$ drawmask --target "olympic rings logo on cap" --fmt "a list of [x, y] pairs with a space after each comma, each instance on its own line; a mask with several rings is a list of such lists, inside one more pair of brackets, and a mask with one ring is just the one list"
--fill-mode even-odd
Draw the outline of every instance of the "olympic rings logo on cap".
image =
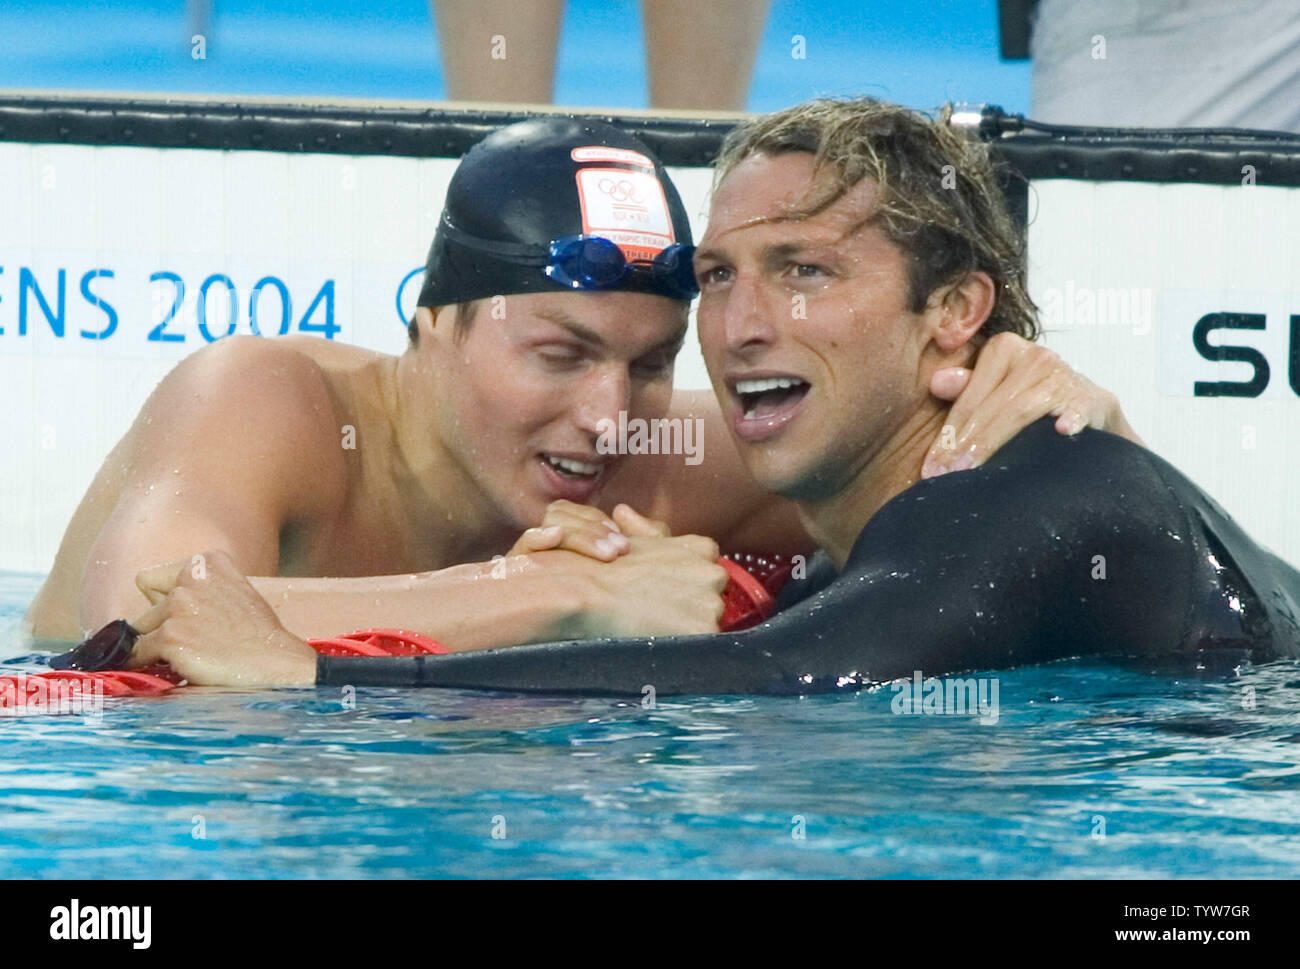
[[644, 192], [639, 189], [626, 179], [615, 180], [607, 177], [600, 179], [597, 186], [600, 192], [608, 196], [616, 202], [632, 202], [638, 204], [644, 203], [646, 197]]

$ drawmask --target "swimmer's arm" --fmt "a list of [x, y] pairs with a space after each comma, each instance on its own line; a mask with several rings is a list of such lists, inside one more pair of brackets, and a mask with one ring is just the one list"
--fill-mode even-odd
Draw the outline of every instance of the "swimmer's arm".
[[1124, 416], [1117, 397], [1072, 369], [1056, 352], [1009, 332], [995, 333], [981, 348], [973, 369], [954, 367], [937, 370], [931, 381], [931, 393], [940, 399], [953, 402], [942, 432], [931, 448], [922, 468], [923, 478], [979, 466], [1030, 424], [1045, 416], [1056, 417], [1055, 431], [1070, 436], [1089, 426], [1146, 446]]
[[127, 478], [117, 503], [91, 547], [80, 585], [79, 606], [82, 629], [94, 629], [112, 619], [137, 615], [146, 604], [134, 581], [140, 569], [190, 554], [196, 549], [217, 548], [227, 551], [241, 570], [257, 573], [278, 571], [279, 537], [286, 524], [326, 514], [342, 499], [346, 476], [332, 418], [321, 420], [321, 410], [332, 406], [313, 364], [299, 354], [251, 337], [225, 340], [182, 361], [162, 382], [143, 407], [130, 433]]
[[[306, 686], [316, 681], [317, 656], [301, 636], [287, 630], [262, 593], [243, 577], [225, 551], [215, 549], [200, 553], [208, 563], [204, 578], [195, 578], [184, 559], [152, 568], [140, 575], [141, 588], [149, 590], [153, 606], [132, 623], [142, 635], [135, 645], [130, 664], [133, 668], [164, 661], [193, 684], [257, 687]], [[649, 565], [638, 580], [625, 583], [629, 599], [604, 598], [604, 608], [640, 610], [643, 618], [674, 611], [690, 613], [693, 602], [703, 613], [686, 626], [693, 631], [715, 625], [722, 610], [720, 595], [727, 573], [715, 564], [717, 545], [697, 535], [678, 538], [642, 539], [618, 565], [600, 564], [569, 552], [553, 551], [511, 558], [497, 575], [471, 567], [450, 570], [461, 585], [452, 610], [446, 601], [433, 619], [445, 645], [463, 655], [474, 642], [468, 637], [490, 629], [491, 639], [476, 645], [513, 645], [500, 639], [529, 640], [530, 634], [511, 629], [527, 629], [582, 583], [570, 575], [562, 585], [536, 582], [547, 577], [548, 566], [567, 561], [607, 576], [641, 561]], [[331, 619], [343, 630], [366, 624], [411, 628], [413, 624], [397, 618], [403, 608], [430, 608], [426, 589], [398, 578], [399, 586], [378, 600], [384, 611]], [[566, 630], [564, 622], [555, 626], [552, 635], [586, 633], [593, 600], [567, 596], [580, 627]], [[694, 580], [703, 581], [701, 594], [671, 595]], [[469, 624], [461, 630], [447, 621], [457, 614]], [[652, 580], [657, 577], [668, 584], [656, 596]], [[339, 580], [332, 585], [344, 587], [369, 580]], [[486, 607], [482, 615], [470, 615], [475, 606]]]
[[401, 628], [430, 636], [457, 652], [581, 635], [582, 600], [577, 583], [550, 570], [532, 568], [530, 556], [513, 556], [492, 562], [464, 564], [432, 572], [388, 576], [345, 578], [312, 578], [252, 576], [248, 580], [271, 607], [285, 628], [300, 639], [326, 638], [365, 628]]
[[[717, 544], [700, 536], [644, 537], [630, 539], [631, 550], [614, 563], [602, 563], [565, 550], [544, 551], [415, 575], [340, 579], [244, 577], [223, 550], [199, 553], [209, 561], [205, 578], [194, 577], [186, 557], [141, 571], [136, 581], [153, 606], [146, 614], [132, 618], [141, 632], [160, 630], [144, 653], [159, 658], [201, 664], [194, 668], [209, 683], [272, 682], [279, 661], [308, 639], [325, 638], [363, 628], [398, 628], [431, 636], [456, 653], [548, 640], [636, 634], [680, 634], [715, 629], [723, 610], [721, 594], [729, 575], [717, 563]], [[259, 642], [269, 648], [265, 667], [254, 659]]]
[[[206, 562], [203, 578], [195, 577], [186, 558], [151, 567], [138, 575], [138, 583], [153, 605], [132, 619], [141, 636], [132, 655], [132, 668], [163, 661], [194, 684], [260, 687], [310, 685], [316, 677], [316, 653], [304, 640], [328, 637], [360, 628], [399, 628], [438, 635], [453, 652], [539, 638], [537, 629], [563, 636], [581, 632], [566, 621], [580, 611], [571, 583], [558, 587], [541, 569], [530, 568], [528, 556], [515, 557], [493, 576], [494, 563], [462, 566], [434, 574], [361, 579], [246, 579], [222, 549], [199, 552]], [[431, 589], [440, 589], [444, 596], [430, 596]]]
[[638, 634], [674, 635], [715, 629], [723, 610], [721, 594], [729, 576], [717, 563], [718, 548], [715, 542], [697, 535], [662, 537], [646, 535], [629, 538], [629, 550], [612, 562], [602, 562], [568, 550], [546, 550], [414, 575], [341, 579], [255, 578], [250, 580], [289, 631], [302, 638], [323, 638], [363, 628], [401, 628], [433, 637], [455, 653], [548, 640]]

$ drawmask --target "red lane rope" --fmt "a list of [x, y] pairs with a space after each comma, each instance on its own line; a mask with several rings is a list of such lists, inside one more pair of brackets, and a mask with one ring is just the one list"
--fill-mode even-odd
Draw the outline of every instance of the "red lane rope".
[[[35, 713], [54, 713], [71, 702], [82, 706], [97, 698], [131, 696], [157, 696], [185, 684], [184, 680], [166, 664], [158, 664], [138, 670], [108, 670], [92, 672], [62, 670], [0, 676], [0, 711], [19, 711]], [[309, 644], [320, 654], [335, 656], [389, 656], [443, 654], [450, 652], [445, 646], [421, 634], [395, 629], [366, 629], [335, 638], [307, 640]]]
[[388, 656], [449, 654], [450, 650], [439, 642], [423, 635], [405, 630], [385, 629], [368, 629], [333, 638], [311, 639], [307, 641], [319, 654], [331, 656]]

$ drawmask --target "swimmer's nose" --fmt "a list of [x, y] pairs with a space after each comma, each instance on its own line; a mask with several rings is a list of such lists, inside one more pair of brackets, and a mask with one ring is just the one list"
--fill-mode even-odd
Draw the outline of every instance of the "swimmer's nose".
[[606, 368], [597, 368], [582, 385], [574, 398], [573, 409], [576, 421], [582, 430], [595, 437], [601, 433], [601, 420], [611, 420], [617, 423], [620, 411], [627, 413], [631, 400], [631, 378], [627, 367], [612, 364]]
[[775, 342], [778, 331], [775, 322], [777, 314], [786, 313], [793, 319], [799, 306], [792, 299], [787, 303], [783, 300], [778, 301], [780, 305], [773, 305], [773, 298], [762, 285], [762, 281], [749, 274], [740, 273], [728, 288], [722, 306], [713, 308], [716, 318], [708, 328], [703, 320], [706, 311], [701, 307], [701, 333], [714, 340], [720, 334], [724, 348], [730, 355], [751, 356], [754, 351]]

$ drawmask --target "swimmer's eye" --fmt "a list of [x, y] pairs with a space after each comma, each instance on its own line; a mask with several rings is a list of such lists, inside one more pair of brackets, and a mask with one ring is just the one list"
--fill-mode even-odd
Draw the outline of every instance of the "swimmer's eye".
[[734, 272], [730, 268], [722, 266], [715, 266], [703, 270], [697, 273], [697, 281], [701, 289], [729, 281], [733, 278]]
[[584, 356], [582, 352], [576, 348], [561, 346], [538, 348], [537, 355], [546, 365], [557, 369], [565, 369], [577, 365], [582, 361]]
[[806, 279], [824, 278], [830, 275], [829, 270], [825, 267], [817, 264], [801, 263], [792, 263], [790, 266], [791, 274], [797, 278]]

